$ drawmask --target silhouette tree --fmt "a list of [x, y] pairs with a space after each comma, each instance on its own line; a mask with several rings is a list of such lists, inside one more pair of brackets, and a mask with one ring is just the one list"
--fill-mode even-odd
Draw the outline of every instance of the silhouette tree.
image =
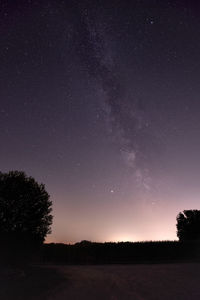
[[177, 229], [177, 235], [180, 241], [200, 241], [200, 210], [183, 210], [185, 211], [179, 213], [177, 216], [177, 225], [176, 223]]
[[47, 193], [43, 184], [38, 184], [33, 177], [28, 177], [24, 172], [16, 171], [12, 171], [7, 173], [0, 173], [0, 239], [5, 243], [13, 244], [18, 244], [23, 242], [30, 243], [33, 245], [38, 244], [42, 244], [46, 235], [51, 232], [50, 226], [52, 223], [52, 215], [50, 214], [52, 210], [52, 203], [49, 199], [49, 194]]

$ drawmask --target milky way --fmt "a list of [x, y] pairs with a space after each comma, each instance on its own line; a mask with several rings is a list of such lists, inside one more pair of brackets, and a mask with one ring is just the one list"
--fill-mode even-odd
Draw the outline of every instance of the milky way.
[[126, 164], [134, 170], [135, 174], [135, 181], [146, 188], [151, 187], [145, 182], [149, 181], [148, 161], [152, 155], [152, 149], [148, 150], [149, 142], [154, 145], [153, 151], [160, 150], [162, 141], [152, 131], [148, 130], [149, 124], [148, 114], [146, 114], [147, 108], [145, 104], [142, 100], [136, 97], [127, 97], [125, 89], [120, 77], [122, 77], [116, 69], [117, 62], [112, 56], [112, 52], [106, 43], [105, 24], [98, 21], [98, 11], [86, 6], [79, 7], [79, 23], [78, 34], [74, 38], [78, 40], [77, 46], [81, 62], [88, 72], [90, 76], [96, 80], [103, 92], [103, 99], [105, 106], [105, 110], [107, 114], [111, 128], [112, 135], [116, 140], [119, 145], [122, 156]]

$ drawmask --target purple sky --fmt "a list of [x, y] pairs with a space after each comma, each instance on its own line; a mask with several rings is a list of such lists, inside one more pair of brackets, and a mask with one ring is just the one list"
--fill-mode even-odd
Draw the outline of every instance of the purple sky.
[[54, 220], [51, 234], [46, 241], [63, 242], [75, 242], [85, 239], [96, 241], [147, 240], [163, 240], [176, 238], [176, 214], [185, 209], [200, 209], [200, 97], [200, 21], [200, 9], [196, 1], [146, 1], [142, 0], [128, 1], [60, 1], [52, 0], [7, 1], [3, 0], [0, 5], [0, 54], [1, 58], [0, 79], [0, 146], [1, 171], [22, 170], [45, 184], [53, 202], [53, 210]]

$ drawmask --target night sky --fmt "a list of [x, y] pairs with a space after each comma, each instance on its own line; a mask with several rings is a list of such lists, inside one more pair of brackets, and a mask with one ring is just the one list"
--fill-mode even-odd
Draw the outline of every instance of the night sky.
[[48, 1], [31, 0], [23, 1], [10, 1], [2, 0], [0, 4], [0, 146], [1, 171], [22, 170], [40, 182], [44, 183], [53, 203], [54, 222], [52, 228], [52, 234], [48, 236], [47, 241], [73, 243], [85, 239], [95, 241], [131, 241], [176, 239], [176, 214], [185, 209], [200, 209], [200, 21], [200, 8], [195, 1], [134, 0]]

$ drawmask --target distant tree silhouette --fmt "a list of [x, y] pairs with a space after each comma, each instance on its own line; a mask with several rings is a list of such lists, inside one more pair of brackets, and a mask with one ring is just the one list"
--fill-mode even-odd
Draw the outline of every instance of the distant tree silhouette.
[[177, 217], [177, 222], [176, 227], [177, 225], [177, 235], [180, 241], [200, 241], [200, 210], [183, 210], [185, 211], [179, 213]]
[[15, 245], [25, 242], [27, 246], [30, 242], [32, 245], [37, 244], [42, 244], [47, 234], [51, 232], [50, 227], [52, 223], [52, 215], [50, 214], [52, 210], [52, 203], [49, 199], [49, 194], [47, 193], [43, 184], [38, 184], [33, 177], [28, 177], [24, 172], [16, 171], [11, 171], [7, 173], [0, 172], [0, 239], [3, 244], [8, 244], [13, 247], [15, 252]]

